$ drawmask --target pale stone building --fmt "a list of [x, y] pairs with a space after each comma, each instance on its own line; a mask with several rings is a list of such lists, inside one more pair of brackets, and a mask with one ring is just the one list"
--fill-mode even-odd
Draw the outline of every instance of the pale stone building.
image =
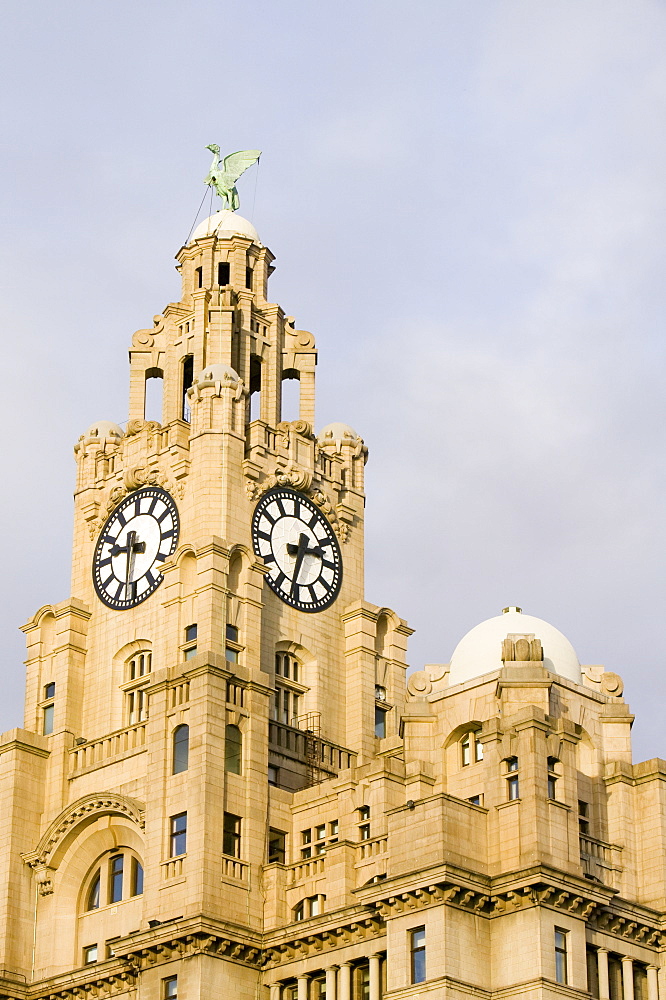
[[[28, 647], [25, 727], [4, 734], [0, 747], [3, 828], [0, 861], [0, 996], [36, 1000], [60, 998], [359, 1000], [409, 997], [599, 997], [603, 1000], [659, 1000], [666, 903], [666, 762], [631, 763], [630, 714], [619, 677], [598, 666], [581, 667], [569, 642], [549, 624], [511, 607], [466, 634], [446, 665], [429, 666], [406, 679], [407, 624], [393, 610], [366, 602], [363, 585], [365, 445], [351, 428], [341, 422], [315, 432], [315, 342], [267, 297], [273, 257], [246, 219], [224, 210], [202, 224], [178, 254], [183, 294], [131, 340], [128, 424], [96, 423], [79, 439], [71, 599], [39, 610], [24, 628]], [[286, 380], [300, 389], [300, 411], [287, 416], [281, 403]], [[162, 385], [162, 419], [146, 419], [146, 396]]]

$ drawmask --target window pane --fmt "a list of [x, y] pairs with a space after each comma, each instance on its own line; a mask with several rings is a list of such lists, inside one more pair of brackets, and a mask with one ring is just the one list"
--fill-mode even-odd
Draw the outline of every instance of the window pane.
[[198, 629], [196, 624], [192, 624], [185, 628], [185, 642], [189, 642], [193, 641], [197, 639], [197, 633]]
[[171, 856], [173, 857], [186, 853], [187, 816], [187, 812], [171, 817]]
[[237, 627], [228, 623], [226, 626], [226, 638], [233, 642], [238, 642], [239, 631]]
[[425, 927], [421, 926], [410, 931], [411, 943], [411, 979], [412, 983], [417, 983], [424, 982], [426, 977], [426, 970]]
[[48, 735], [53, 732], [54, 720], [54, 705], [49, 705], [43, 709], [43, 734]]
[[101, 877], [99, 869], [93, 879], [89, 888], [86, 906], [86, 910], [91, 910], [99, 908], [100, 902], [100, 893]]
[[44, 692], [44, 698], [47, 699], [53, 698], [55, 695], [55, 684], [56, 683], [52, 682], [45, 685]]
[[143, 894], [143, 886], [144, 876], [143, 867], [136, 858], [132, 858], [132, 876], [131, 895], [135, 896]]
[[483, 760], [483, 744], [477, 739], [475, 739], [475, 760], [478, 762]]
[[179, 773], [188, 769], [189, 757], [189, 729], [188, 725], [180, 725], [174, 730], [173, 741], [173, 774]]
[[375, 705], [375, 737], [382, 739], [386, 737], [386, 718], [387, 712], [383, 709]]
[[175, 976], [163, 980], [163, 994], [164, 1000], [177, 1000], [177, 977]]
[[273, 829], [269, 829], [269, 836], [268, 859], [269, 863], [278, 862], [284, 864], [285, 860], [286, 836], [284, 832]]
[[96, 944], [84, 948], [84, 964], [92, 964], [97, 961], [97, 957], [98, 951]]
[[123, 892], [123, 876], [124, 860], [122, 855], [111, 858], [109, 864], [109, 902], [112, 903], [121, 901]]
[[225, 729], [225, 770], [231, 773], [241, 774], [242, 768], [242, 735], [240, 729], [232, 724], [228, 724]]

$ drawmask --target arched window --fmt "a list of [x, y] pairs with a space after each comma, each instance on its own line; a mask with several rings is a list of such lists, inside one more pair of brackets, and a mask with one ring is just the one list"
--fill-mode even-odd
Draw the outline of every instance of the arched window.
[[148, 687], [152, 665], [152, 654], [148, 649], [134, 653], [126, 662], [125, 673], [125, 683], [123, 687], [125, 698], [125, 717], [126, 725], [132, 726], [145, 721], [148, 717]]
[[151, 368], [145, 372], [144, 419], [161, 423], [163, 410], [163, 370], [156, 368]]
[[240, 730], [236, 725], [228, 724], [225, 730], [225, 770], [232, 773], [241, 774], [242, 770], [242, 734]]
[[176, 774], [187, 770], [189, 765], [189, 725], [183, 724], [176, 727], [173, 734], [173, 769], [172, 773]]
[[275, 691], [274, 700], [271, 712], [273, 719], [288, 725], [295, 726], [300, 713], [301, 699], [304, 690], [301, 684], [301, 666], [297, 658], [287, 652], [277, 652], [275, 658]]
[[84, 884], [83, 911], [92, 911], [108, 905], [117, 904], [143, 894], [143, 866], [137, 855], [129, 848], [120, 847], [108, 852], [97, 862], [89, 876], [87, 887]]
[[294, 421], [299, 419], [300, 415], [300, 373], [296, 368], [283, 369], [282, 375], [281, 388], [281, 420], [286, 421]]

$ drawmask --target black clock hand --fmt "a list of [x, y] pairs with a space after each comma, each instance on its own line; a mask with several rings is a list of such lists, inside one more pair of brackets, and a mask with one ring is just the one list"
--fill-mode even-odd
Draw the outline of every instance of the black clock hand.
[[290, 594], [291, 597], [297, 597], [296, 591], [298, 578], [305, 555], [317, 555], [323, 558], [323, 553], [321, 547], [307, 548], [309, 537], [304, 533], [300, 533], [298, 545], [291, 543], [287, 543], [287, 550], [288, 554], [296, 556], [296, 560]]
[[146, 542], [136, 541], [136, 531], [128, 531], [126, 538], [126, 546], [113, 545], [110, 554], [114, 557], [126, 551], [126, 577], [125, 581], [126, 589], [126, 599], [130, 599], [132, 595], [131, 589], [131, 576], [133, 571], [135, 554], [144, 552], [146, 547]]

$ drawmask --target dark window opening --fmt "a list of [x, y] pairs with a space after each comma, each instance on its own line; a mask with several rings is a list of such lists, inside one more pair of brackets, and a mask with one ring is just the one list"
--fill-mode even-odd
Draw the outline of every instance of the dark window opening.
[[99, 908], [100, 904], [101, 873], [98, 869], [90, 885], [86, 903], [86, 910], [89, 911]]
[[197, 624], [193, 624], [185, 627], [185, 642], [189, 642], [197, 640]]
[[44, 692], [44, 698], [49, 699], [54, 698], [55, 694], [55, 684], [56, 683], [52, 682], [45, 685]]
[[196, 287], [201, 288], [203, 285], [203, 267], [199, 267], [195, 269], [195, 273], [196, 281], [195, 280]]
[[249, 267], [246, 267], [246, 287], [251, 290], [253, 286], [253, 269]]
[[223, 824], [223, 853], [228, 856], [236, 858], [240, 858], [241, 852], [241, 818], [233, 814], [225, 812]]
[[187, 394], [189, 388], [193, 385], [194, 359], [193, 355], [187, 355], [182, 362], [182, 418], [189, 423], [191, 419], [191, 411]]
[[227, 261], [218, 263], [218, 286], [226, 286], [230, 284], [230, 263]]
[[286, 835], [284, 832], [271, 828], [269, 830], [268, 857], [268, 863], [278, 862], [285, 865], [286, 855]]
[[554, 932], [555, 936], [555, 963], [556, 981], [562, 984], [566, 984], [568, 980], [567, 961], [567, 931], [556, 927]]
[[249, 418], [252, 421], [260, 418], [261, 414], [261, 389], [262, 385], [261, 358], [256, 355], [250, 355], [250, 371], [249, 384], [250, 396], [249, 405], [250, 409]]

